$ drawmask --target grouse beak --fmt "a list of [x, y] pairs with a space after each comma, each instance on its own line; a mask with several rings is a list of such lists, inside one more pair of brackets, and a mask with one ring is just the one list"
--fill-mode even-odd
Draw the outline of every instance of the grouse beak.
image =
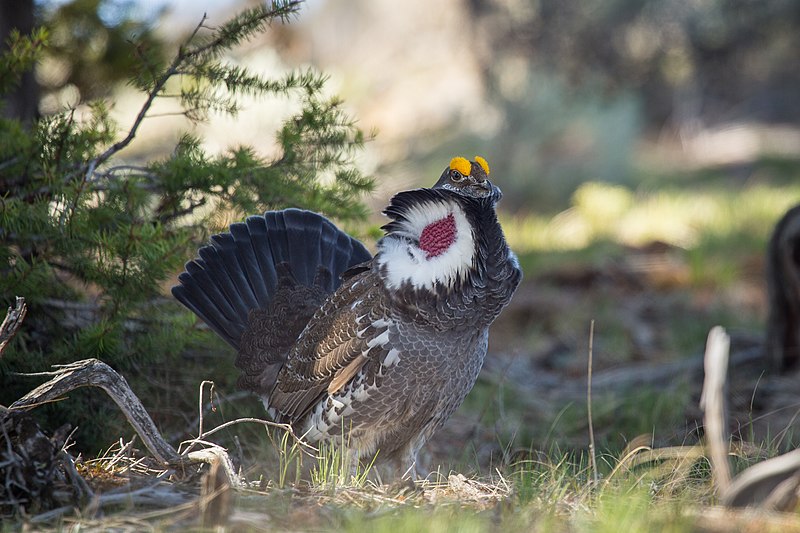
[[479, 180], [471, 176], [468, 177], [469, 183], [464, 187], [470, 191], [470, 195], [481, 198], [490, 196], [495, 188], [487, 179]]

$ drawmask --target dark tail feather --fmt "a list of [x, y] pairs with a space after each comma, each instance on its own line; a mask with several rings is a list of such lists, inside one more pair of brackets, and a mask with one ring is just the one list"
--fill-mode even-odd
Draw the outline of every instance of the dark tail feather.
[[[297, 209], [288, 209], [249, 217], [245, 223], [237, 223], [230, 226], [230, 232], [212, 236], [210, 245], [199, 249], [199, 258], [186, 263], [186, 271], [179, 275], [180, 284], [172, 288], [173, 295], [208, 324], [208, 326], [234, 347], [239, 349], [241, 337], [247, 326], [250, 309], [267, 309], [272, 300], [278, 281], [278, 266], [283, 262], [298, 284], [310, 287], [319, 282], [321, 290], [331, 294], [339, 286], [341, 274], [349, 268], [370, 259], [371, 255], [361, 243], [343, 232], [321, 215]], [[330, 275], [318, 276], [319, 271]]]

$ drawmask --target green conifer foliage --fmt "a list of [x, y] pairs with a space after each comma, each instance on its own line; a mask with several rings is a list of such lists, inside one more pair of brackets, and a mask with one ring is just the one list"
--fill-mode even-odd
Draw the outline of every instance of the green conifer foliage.
[[[127, 374], [133, 386], [147, 389], [148, 369], [176, 363], [190, 338], [195, 319], [163, 295], [166, 284], [211, 232], [220, 230], [218, 212], [232, 213], [233, 218], [289, 206], [300, 206], [342, 219], [359, 219], [366, 213], [359, 197], [373, 185], [353, 164], [353, 157], [366, 138], [342, 110], [340, 101], [322, 95], [325, 77], [312, 71], [292, 73], [276, 80], [224, 62], [223, 53], [268, 28], [269, 24], [289, 19], [298, 11], [298, 1], [276, 1], [243, 12], [219, 27], [209, 28], [203, 20], [170, 59], [164, 59], [159, 50], [131, 45], [139, 61], [130, 83], [142, 92], [144, 104], [132, 125], [118, 125], [110, 117], [107, 103], [92, 102], [88, 119], [72, 110], [43, 118], [28, 129], [15, 120], [0, 119], [0, 304], [5, 308], [17, 295], [26, 297], [30, 310], [21, 332], [0, 360], [0, 404], [8, 404], [37, 383], [12, 373], [48, 370], [50, 365], [96, 356], [122, 371], [135, 370], [143, 375]], [[214, 113], [237, 114], [240, 96], [267, 96], [279, 94], [301, 100], [299, 111], [284, 122], [276, 134], [279, 156], [267, 160], [251, 146], [235, 147], [223, 155], [206, 153], [199, 138], [185, 133], [167, 158], [134, 165], [124, 159], [126, 148], [136, 141], [137, 132], [158, 98], [179, 99], [184, 114], [192, 120], [208, 120]], [[0, 95], [13, 87], [16, 80], [47, 50], [48, 34], [44, 28], [28, 36], [12, 35], [7, 52], [0, 57]], [[83, 411], [75, 422], [91, 427], [85, 415], [102, 411], [93, 393], [65, 403]]]

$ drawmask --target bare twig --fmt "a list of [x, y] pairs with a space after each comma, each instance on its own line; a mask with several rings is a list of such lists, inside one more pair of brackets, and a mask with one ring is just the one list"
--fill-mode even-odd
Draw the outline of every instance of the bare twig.
[[94, 497], [94, 493], [88, 484], [80, 474], [75, 466], [74, 458], [63, 449], [59, 453], [60, 460], [66, 474], [75, 492], [78, 496], [78, 500], [82, 502], [90, 500]]
[[198, 406], [199, 419], [198, 426], [198, 435], [201, 436], [203, 435], [203, 424], [204, 420], [203, 416], [204, 412], [203, 407], [203, 393], [204, 387], [207, 383], [210, 387], [209, 394], [209, 401], [213, 406], [214, 386], [214, 381], [205, 380], [201, 382], [199, 391]]
[[594, 434], [593, 428], [592, 409], [592, 399], [591, 395], [592, 391], [593, 342], [594, 332], [594, 320], [591, 320], [590, 325], [588, 355], [587, 397], [587, 410], [589, 433], [589, 451], [593, 477], [594, 486], [598, 486], [598, 475]]
[[[240, 390], [229, 394], [221, 394], [218, 392], [216, 396], [217, 405], [221, 405], [229, 403], [234, 403], [244, 398], [250, 397], [252, 393], [248, 391], [244, 391]], [[174, 441], [176, 440], [185, 434], [185, 430], [176, 430], [166, 435], [167, 441]], [[202, 412], [203, 416], [207, 415], [212, 409], [211, 404], [205, 404]], [[187, 423], [187, 428], [199, 424], [199, 416]], [[165, 390], [169, 386], [164, 385]]]
[[238, 418], [224, 423], [212, 429], [205, 432], [196, 439], [192, 439], [182, 442], [179, 449], [185, 444], [189, 444], [190, 448], [183, 452], [184, 456], [191, 447], [193, 443], [197, 441], [202, 444], [211, 444], [201, 440], [221, 430], [234, 425], [242, 423], [253, 423], [260, 424], [264, 426], [277, 428], [287, 432], [300, 446], [302, 450], [310, 456], [316, 456], [317, 450], [314, 446], [305, 442], [301, 437], [297, 435], [289, 424], [283, 424], [262, 419], [254, 418]]
[[84, 181], [91, 181], [96, 169], [115, 154], [129, 145], [135, 137], [148, 112], [170, 78], [175, 74], [182, 63], [192, 55], [196, 55], [201, 47], [195, 49], [191, 52], [186, 51], [185, 46], [192, 41], [203, 26], [208, 15], [204, 14], [201, 20], [181, 47], [172, 62], [159, 78], [155, 79], [152, 87], [149, 92], [132, 125], [125, 137], [111, 146], [88, 163], [84, 177]]
[[705, 377], [700, 403], [704, 413], [705, 437], [711, 461], [714, 481], [719, 491], [723, 492], [729, 487], [731, 480], [730, 464], [728, 460], [729, 440], [726, 422], [725, 391], [725, 385], [727, 378], [730, 338], [722, 327], [716, 326], [709, 331], [704, 361]]
[[210, 384], [210, 401], [213, 405], [214, 386], [214, 382], [209, 380], [205, 380], [201, 382], [199, 389], [198, 402], [198, 411], [199, 415], [198, 422], [198, 437], [189, 441], [189, 445], [186, 450], [181, 451], [182, 442], [178, 449], [178, 450], [181, 455], [186, 455], [194, 448], [195, 444], [206, 444], [201, 439], [205, 436], [203, 431], [204, 421], [203, 395], [205, 386]]
[[[133, 448], [134, 439], [124, 443], [122, 438], [120, 438], [118, 444], [119, 444], [119, 448], [111, 459], [104, 463], [103, 467], [107, 470], [112, 471], [117, 464], [130, 456], [130, 452]], [[113, 448], [113, 446], [108, 449], [104, 455], [105, 458]]]
[[5, 318], [0, 326], [0, 358], [7, 344], [13, 337], [16, 333], [21, 325], [27, 313], [27, 307], [24, 298], [20, 297], [16, 297], [14, 307], [9, 307]]

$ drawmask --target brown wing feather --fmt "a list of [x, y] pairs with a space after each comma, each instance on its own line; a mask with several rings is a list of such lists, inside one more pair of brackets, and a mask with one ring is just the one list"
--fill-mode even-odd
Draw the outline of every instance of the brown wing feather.
[[269, 405], [289, 420], [297, 420], [309, 411], [327, 390], [335, 392], [345, 385], [369, 359], [385, 355], [381, 346], [369, 343], [385, 330], [372, 325], [384, 317], [375, 315], [377, 309], [386, 309], [381, 300], [384, 294], [379, 276], [370, 271], [364, 271], [348, 279], [315, 315], [288, 356], [288, 360], [279, 373], [276, 385], [269, 399]]
[[343, 388], [361, 369], [368, 360], [368, 358], [359, 355], [346, 366], [336, 372], [333, 378], [328, 385], [327, 390], [327, 394], [334, 394]]

